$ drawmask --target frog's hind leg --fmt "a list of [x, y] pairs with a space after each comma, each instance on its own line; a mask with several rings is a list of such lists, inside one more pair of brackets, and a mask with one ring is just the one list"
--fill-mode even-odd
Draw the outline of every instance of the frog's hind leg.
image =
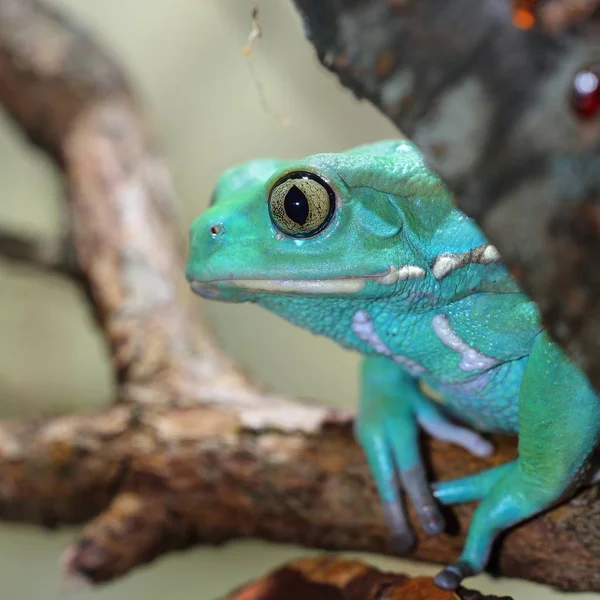
[[462, 478], [446, 481], [437, 482], [433, 484], [434, 497], [443, 504], [450, 505], [467, 502], [479, 501], [486, 497], [489, 492], [500, 479], [505, 476], [508, 471], [516, 469], [517, 464], [516, 460]]
[[[518, 463], [516, 460], [458, 479], [432, 483], [433, 494], [437, 501], [445, 505], [450, 505], [483, 500], [500, 478], [506, 475], [508, 471], [517, 468]], [[600, 483], [600, 468], [596, 464], [587, 477], [581, 483], [581, 488]]]
[[457, 563], [447, 567], [435, 578], [437, 585], [446, 589], [457, 589], [463, 578], [479, 573], [485, 568], [494, 539], [504, 530], [543, 511], [565, 498], [577, 488], [586, 474], [594, 448], [600, 438], [600, 399], [592, 389], [587, 379], [545, 334], [540, 334], [534, 343], [520, 389], [519, 410], [520, 429], [519, 440], [519, 458], [501, 470], [474, 514], [463, 552]]

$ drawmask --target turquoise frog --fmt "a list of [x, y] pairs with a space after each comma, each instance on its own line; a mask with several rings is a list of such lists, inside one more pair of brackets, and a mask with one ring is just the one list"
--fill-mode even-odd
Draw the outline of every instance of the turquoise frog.
[[[494, 539], [506, 529], [562, 501], [590, 479], [592, 453], [600, 438], [600, 400], [585, 376], [542, 329], [538, 307], [525, 296], [477, 225], [454, 206], [452, 195], [442, 181], [428, 169], [416, 146], [405, 140], [384, 140], [339, 153], [317, 154], [299, 161], [255, 160], [228, 169], [218, 181], [210, 208], [191, 225], [191, 250], [186, 275], [193, 291], [206, 298], [232, 302], [251, 301], [316, 334], [324, 335], [363, 354], [360, 399], [355, 431], [370, 466], [396, 547], [405, 552], [414, 543], [414, 533], [407, 520], [402, 491], [414, 506], [425, 534], [436, 535], [445, 528], [439, 505], [479, 500], [459, 561], [443, 569], [434, 581], [449, 590], [485, 568]], [[457, 444], [482, 457], [494, 451], [481, 432], [501, 432], [519, 435], [517, 460], [458, 480], [428, 483], [418, 444], [420, 428], [436, 438]]]

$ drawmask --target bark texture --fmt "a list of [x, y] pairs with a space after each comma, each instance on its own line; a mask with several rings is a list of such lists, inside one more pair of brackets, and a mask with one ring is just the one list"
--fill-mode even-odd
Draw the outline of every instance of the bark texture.
[[442, 590], [436, 587], [430, 578], [422, 577], [410, 578], [402, 574], [386, 573], [369, 567], [357, 561], [325, 558], [308, 558], [291, 562], [261, 579], [237, 591], [224, 600], [303, 600], [307, 598], [314, 600], [512, 600], [508, 597], [484, 596], [475, 591], [461, 588], [456, 593]]
[[[98, 413], [0, 422], [0, 518], [52, 527], [68, 523], [88, 523], [63, 558], [66, 578], [72, 582], [99, 583], [109, 581], [167, 552], [199, 543], [219, 543], [238, 537], [253, 536], [323, 548], [392, 552], [367, 466], [352, 438], [352, 415], [271, 394], [249, 380], [215, 344], [207, 326], [199, 321], [183, 276], [184, 240], [170, 178], [139, 106], [124, 75], [83, 29], [33, 0], [0, 0], [0, 102], [33, 143], [44, 149], [63, 172], [72, 227], [71, 249], [65, 253], [62, 241], [39, 246], [12, 234], [0, 234], [0, 254], [76, 277], [110, 349], [118, 390], [114, 405]], [[589, 489], [570, 502], [508, 533], [490, 567], [498, 573], [544, 582], [567, 589], [600, 591], [600, 515], [597, 488]], [[435, 479], [454, 478], [515, 457], [514, 441], [498, 438], [498, 453], [489, 460], [475, 460], [460, 449], [424, 439]], [[442, 562], [455, 560], [474, 506], [464, 505], [452, 512], [453, 530], [437, 538], [421, 538], [413, 557]]]
[[592, 67], [600, 78], [600, 0], [353, 0], [294, 0], [304, 19], [306, 32], [323, 64], [339, 76], [341, 82], [360, 97], [368, 98], [420, 147], [434, 169], [442, 175], [456, 195], [458, 206], [475, 218], [500, 251], [517, 279], [540, 306], [549, 332], [586, 371], [596, 387], [600, 388], [600, 242], [600, 108], [586, 119], [574, 110], [573, 101], [576, 74]]
[[[66, 573], [95, 582], [108, 581], [164, 553], [198, 543], [218, 544], [237, 537], [254, 537], [333, 550], [358, 550], [394, 554], [364, 456], [353, 440], [350, 416], [336, 415], [317, 407], [297, 405], [278, 414], [267, 407], [240, 408], [217, 404], [181, 407], [131, 405], [117, 405], [101, 413], [36, 421], [5, 423], [0, 428], [1, 517], [49, 526], [90, 521], [64, 557]], [[508, 533], [492, 563], [493, 572], [548, 583], [567, 589], [600, 590], [600, 518], [597, 488], [590, 488], [569, 503]], [[475, 459], [462, 450], [437, 441], [425, 442], [433, 477], [447, 480], [513, 459], [516, 451], [511, 439], [496, 438], [498, 451], [490, 460]], [[457, 559], [474, 506], [465, 504], [451, 511], [449, 532], [434, 538], [421, 536], [412, 557], [440, 563]]]

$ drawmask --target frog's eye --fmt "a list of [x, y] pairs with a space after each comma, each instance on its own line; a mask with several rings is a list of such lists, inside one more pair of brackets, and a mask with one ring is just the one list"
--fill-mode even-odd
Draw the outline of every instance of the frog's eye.
[[313, 236], [320, 232], [331, 222], [335, 209], [335, 194], [329, 184], [317, 175], [307, 172], [294, 172], [286, 175], [275, 183], [271, 189], [268, 200], [269, 213], [272, 221], [276, 228], [286, 235], [295, 238], [303, 238]]

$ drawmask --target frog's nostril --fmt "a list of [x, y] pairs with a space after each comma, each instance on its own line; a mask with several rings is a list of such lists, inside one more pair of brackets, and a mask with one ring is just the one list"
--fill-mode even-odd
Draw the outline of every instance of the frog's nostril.
[[210, 232], [212, 237], [216, 237], [222, 235], [225, 231], [225, 229], [222, 223], [215, 223], [217, 224], [213, 224], [210, 228]]

